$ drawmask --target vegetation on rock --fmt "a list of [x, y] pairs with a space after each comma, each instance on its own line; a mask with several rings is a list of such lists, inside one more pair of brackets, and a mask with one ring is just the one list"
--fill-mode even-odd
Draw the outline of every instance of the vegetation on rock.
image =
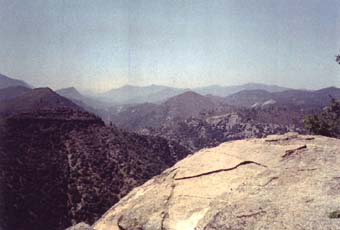
[[338, 218], [340, 218], [340, 210], [336, 210], [338, 211], [334, 211], [329, 214], [329, 218], [333, 219]]
[[322, 111], [320, 115], [312, 115], [306, 116], [304, 120], [305, 128], [309, 131], [314, 134], [327, 136], [329, 137], [333, 137], [340, 138], [340, 101], [336, 100], [337, 99], [332, 98], [329, 106], [328, 106]]

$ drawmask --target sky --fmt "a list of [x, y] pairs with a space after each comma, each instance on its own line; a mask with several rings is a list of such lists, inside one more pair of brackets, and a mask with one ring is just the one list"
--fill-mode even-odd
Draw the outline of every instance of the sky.
[[335, 0], [173, 0], [12, 0], [0, 0], [0, 73], [14, 78], [21, 79], [35, 86], [48, 86], [54, 89], [72, 86], [82, 89], [101, 91], [119, 87], [125, 84], [140, 85], [158, 84], [179, 87], [197, 87], [215, 84], [224, 85], [234, 85], [252, 82], [275, 84], [288, 87], [315, 89], [330, 86], [340, 86], [340, 66], [335, 61], [335, 55], [340, 53], [340, 1]]

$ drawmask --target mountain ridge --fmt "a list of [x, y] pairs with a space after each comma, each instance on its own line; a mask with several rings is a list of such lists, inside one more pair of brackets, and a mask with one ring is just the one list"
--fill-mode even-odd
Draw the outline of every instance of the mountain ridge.
[[0, 89], [16, 86], [22, 86], [28, 88], [33, 88], [30, 85], [23, 81], [22, 80], [14, 79], [2, 74], [0, 74]]
[[262, 137], [269, 134], [280, 133], [284, 133], [290, 131], [306, 132], [303, 128], [303, 116], [309, 112], [296, 109], [290, 111], [283, 107], [277, 106], [270, 101], [266, 101], [266, 106], [258, 108], [248, 108], [240, 106], [226, 104], [223, 99], [218, 97], [204, 96], [194, 92], [186, 92], [169, 99], [161, 104], [144, 104], [134, 105], [118, 108], [108, 120], [113, 123], [118, 127], [142, 134], [156, 136], [160, 136], [177, 142], [186, 147], [192, 151], [196, 151], [202, 148], [215, 146], [222, 142], [252, 137]]
[[250, 107], [256, 103], [264, 103], [264, 102], [272, 99], [278, 104], [282, 106], [294, 106], [304, 108], [317, 108], [323, 107], [329, 103], [331, 97], [340, 99], [340, 88], [332, 87], [328, 87], [317, 90], [292, 90], [294, 89], [278, 92], [270, 92], [263, 90], [245, 90], [225, 97], [224, 102], [228, 104], [240, 106]]
[[23, 86], [11, 86], [9, 87], [0, 89], [0, 101], [10, 100], [16, 97], [26, 93], [32, 89], [28, 88], [27, 88]]
[[168, 99], [174, 96], [178, 95], [187, 91], [193, 91], [202, 95], [208, 95], [210, 94], [216, 96], [224, 97], [239, 91], [249, 89], [265, 89], [271, 92], [277, 92], [282, 91], [290, 89], [289, 88], [277, 86], [278, 85], [269, 85], [258, 83], [246, 83], [246, 84], [230, 86], [212, 85], [202, 87], [184, 88], [179, 88], [154, 84], [145, 86], [130, 85], [128, 84], [121, 87], [115, 88], [101, 94], [99, 98], [105, 99], [108, 101], [110, 100], [116, 104], [132, 104], [149, 102], [150, 103], [156, 103], [163, 102]]
[[55, 92], [64, 97], [71, 99], [81, 100], [84, 96], [74, 87], [72, 86], [70, 87], [64, 88], [56, 90]]
[[85, 110], [67, 99], [59, 95], [49, 88], [45, 87], [46, 88], [36, 88], [26, 92], [0, 105], [0, 113], [9, 115], [21, 113], [25, 112], [29, 112], [45, 110], [52, 110], [61, 109], [65, 108], [73, 110], [82, 111], [84, 112]]
[[265, 90], [269, 92], [278, 92], [287, 90], [290, 88], [275, 85], [258, 83], [249, 82], [244, 84], [239, 85], [223, 86], [217, 85], [205, 86], [207, 87], [194, 88], [195, 91], [204, 95], [211, 94], [216, 96], [225, 97], [234, 93], [236, 93], [245, 90]]
[[107, 209], [133, 188], [159, 173], [190, 153], [186, 148], [172, 141], [159, 137], [144, 136], [124, 131], [113, 126], [106, 126], [100, 118], [88, 112], [69, 100], [57, 94], [49, 88], [37, 88], [7, 102], [10, 114], [0, 114], [0, 182], [1, 186], [0, 219], [0, 229], [20, 229], [33, 230], [40, 229], [61, 230], [74, 223], [81, 221], [92, 223]]

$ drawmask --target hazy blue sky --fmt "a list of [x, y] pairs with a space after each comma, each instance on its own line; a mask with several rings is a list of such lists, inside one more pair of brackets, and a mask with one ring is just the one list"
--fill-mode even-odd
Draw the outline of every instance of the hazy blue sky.
[[340, 53], [340, 0], [334, 0], [174, 0], [127, 0], [123, 1], [105, 0], [0, 0], [0, 72], [11, 77], [22, 79], [36, 86], [50, 86], [55, 89], [72, 85], [81, 88], [106, 89], [127, 84], [147, 85], [152, 83], [183, 87], [190, 87], [214, 84], [229, 85], [250, 82], [261, 82], [299, 88], [319, 88], [331, 85], [340, 86], [340, 66], [334, 61], [336, 53]]

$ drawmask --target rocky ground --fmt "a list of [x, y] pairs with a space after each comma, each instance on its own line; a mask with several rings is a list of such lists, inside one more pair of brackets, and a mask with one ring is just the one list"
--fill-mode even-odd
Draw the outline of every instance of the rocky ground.
[[[211, 149], [204, 149], [186, 158], [131, 192], [110, 209], [91, 227], [96, 230], [130, 230], [141, 229], [145, 230], [158, 229], [203, 229], [207, 230], [220, 229], [338, 229], [340, 224], [338, 212], [340, 208], [340, 140], [319, 136], [309, 136], [291, 133], [284, 135], [276, 135], [261, 139], [252, 139], [228, 142]], [[80, 226], [73, 229], [87, 229]]]

